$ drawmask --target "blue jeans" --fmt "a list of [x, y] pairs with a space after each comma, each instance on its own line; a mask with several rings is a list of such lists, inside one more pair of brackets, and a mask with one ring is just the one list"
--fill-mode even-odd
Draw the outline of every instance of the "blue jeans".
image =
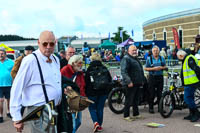
[[76, 133], [76, 132], [80, 126], [81, 125], [82, 117], [82, 112], [77, 112], [77, 119], [76, 117], [76, 113], [72, 113], [73, 126], [73, 130], [72, 133]]
[[94, 104], [90, 104], [89, 109], [90, 114], [93, 121], [93, 123], [98, 122], [100, 126], [102, 125], [103, 121], [103, 117], [104, 105], [107, 98], [107, 95], [103, 95], [101, 96], [91, 96], [87, 97], [91, 100], [94, 101]]
[[185, 86], [184, 89], [184, 100], [187, 105], [190, 109], [192, 109], [196, 108], [196, 105], [194, 101], [194, 93], [196, 89], [195, 87], [187, 86]]
[[172, 56], [170, 54], [168, 57], [168, 63], [167, 61], [168, 66], [169, 66], [173, 65], [171, 64]]

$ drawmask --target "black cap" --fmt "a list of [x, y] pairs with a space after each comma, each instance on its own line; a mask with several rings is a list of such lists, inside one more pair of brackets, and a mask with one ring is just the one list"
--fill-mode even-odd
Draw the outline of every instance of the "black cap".
[[25, 49], [26, 50], [30, 50], [35, 51], [34, 47], [29, 45], [30, 46], [26, 46]]

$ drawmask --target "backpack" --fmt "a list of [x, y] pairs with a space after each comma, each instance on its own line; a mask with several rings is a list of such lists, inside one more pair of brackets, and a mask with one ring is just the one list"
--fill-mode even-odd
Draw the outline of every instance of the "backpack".
[[[159, 54], [159, 58], [161, 62], [161, 66], [165, 66], [163, 60], [162, 62], [162, 58]], [[153, 59], [152, 58], [154, 57], [150, 56], [150, 64], [153, 68]]]
[[89, 72], [90, 78], [90, 80], [92, 84], [94, 90], [101, 90], [107, 88], [107, 87], [110, 83], [109, 72], [105, 66], [95, 66], [97, 67], [93, 67], [93, 69]]

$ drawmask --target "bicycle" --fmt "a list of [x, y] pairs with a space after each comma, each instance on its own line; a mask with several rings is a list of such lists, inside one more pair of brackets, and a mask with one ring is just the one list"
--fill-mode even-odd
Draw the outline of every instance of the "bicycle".
[[[168, 80], [170, 81], [170, 85], [168, 90], [164, 91], [160, 100], [159, 107], [159, 111], [161, 115], [163, 118], [167, 118], [170, 117], [174, 110], [181, 110], [187, 108], [187, 106], [185, 102], [184, 101], [184, 87], [180, 85], [177, 85], [178, 80], [180, 80], [179, 75], [179, 73], [172, 70], [172, 72], [168, 72]], [[195, 92], [195, 102], [198, 109], [200, 106], [200, 88], [197, 88]]]

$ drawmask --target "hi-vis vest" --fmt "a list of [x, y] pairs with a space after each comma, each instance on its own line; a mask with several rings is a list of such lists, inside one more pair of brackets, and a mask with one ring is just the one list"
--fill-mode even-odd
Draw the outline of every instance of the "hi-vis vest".
[[191, 56], [195, 61], [198, 66], [198, 61], [195, 56], [191, 55], [188, 55], [185, 60], [183, 66], [183, 72], [184, 84], [187, 85], [193, 84], [199, 82], [199, 80], [194, 70], [191, 69], [188, 64], [188, 60]]

